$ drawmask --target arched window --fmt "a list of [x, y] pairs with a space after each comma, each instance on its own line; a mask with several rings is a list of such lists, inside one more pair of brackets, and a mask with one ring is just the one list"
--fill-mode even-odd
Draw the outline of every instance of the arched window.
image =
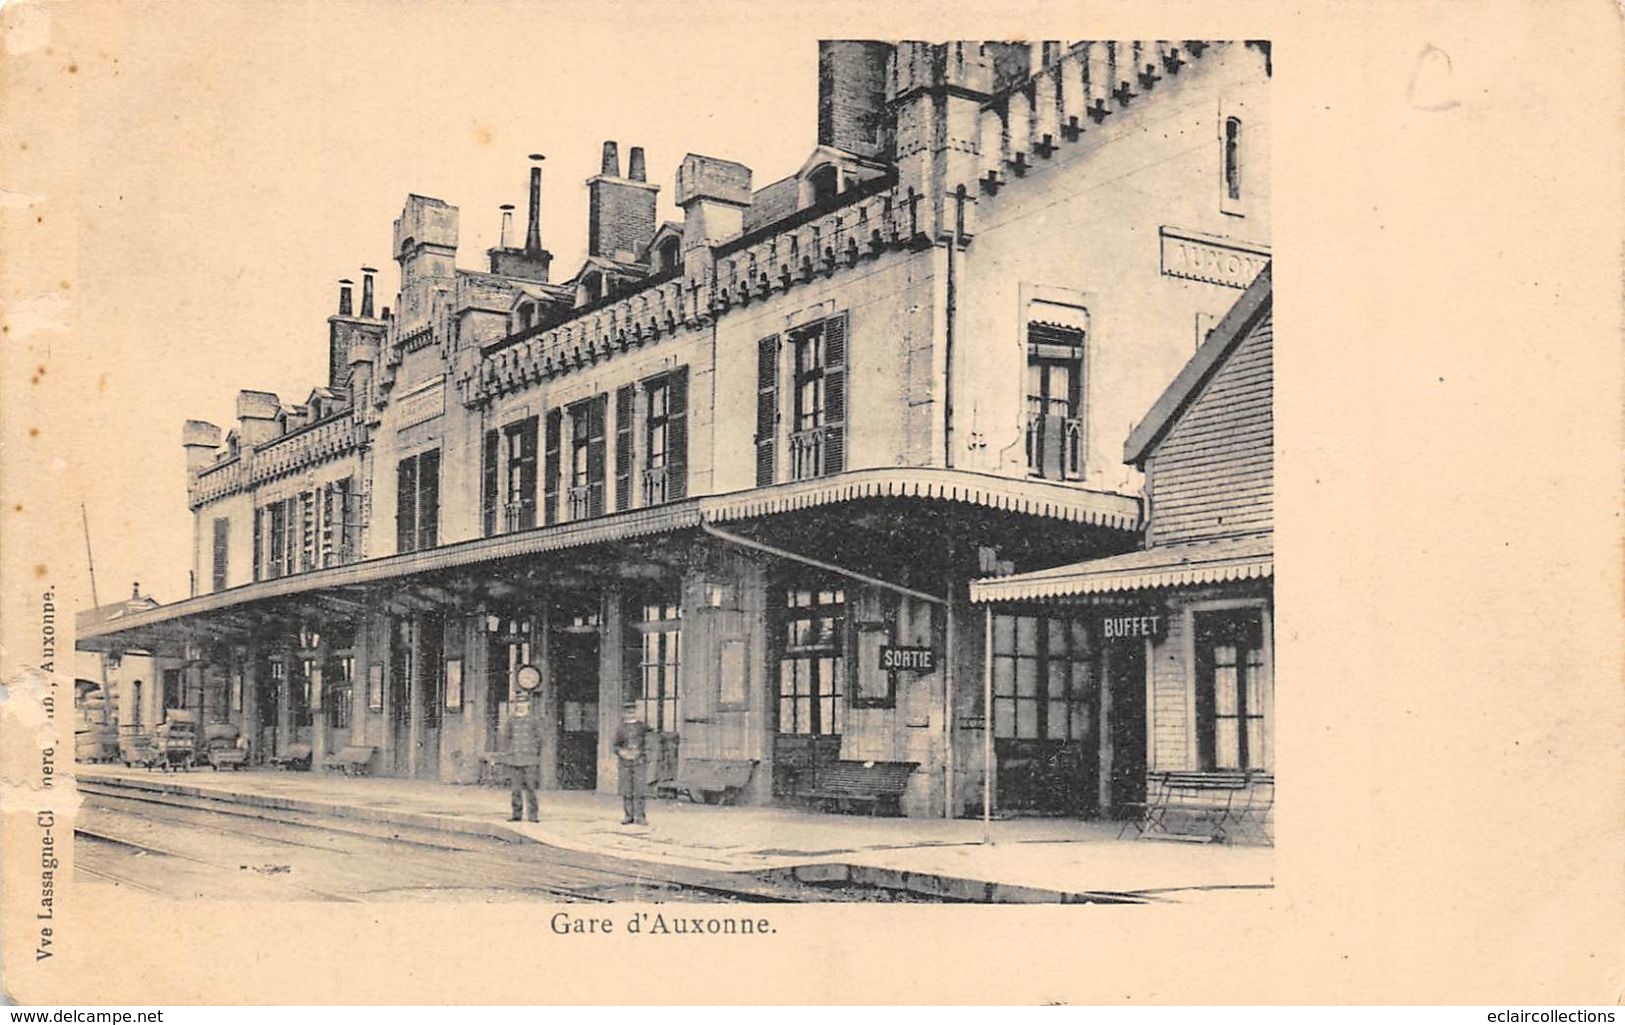
[[809, 174], [807, 179], [811, 187], [811, 203], [815, 206], [833, 201], [839, 190], [839, 171], [834, 165], [823, 165]]
[[1226, 120], [1224, 130], [1224, 146], [1223, 150], [1224, 180], [1227, 198], [1232, 201], [1241, 199], [1241, 183], [1240, 150], [1242, 123], [1240, 118], [1231, 116]]

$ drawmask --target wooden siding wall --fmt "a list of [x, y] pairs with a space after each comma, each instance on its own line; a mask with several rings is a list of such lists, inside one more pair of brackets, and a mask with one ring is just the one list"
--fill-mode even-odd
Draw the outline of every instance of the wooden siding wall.
[[1156, 544], [1271, 530], [1273, 510], [1272, 311], [1267, 309], [1162, 440], [1148, 466], [1152, 521], [1150, 542]]

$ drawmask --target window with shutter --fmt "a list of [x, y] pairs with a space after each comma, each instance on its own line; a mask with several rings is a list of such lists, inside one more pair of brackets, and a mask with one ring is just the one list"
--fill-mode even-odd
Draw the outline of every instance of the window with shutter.
[[227, 587], [228, 567], [229, 518], [214, 518], [213, 525], [212, 591], [221, 591]]
[[501, 433], [494, 459], [500, 467], [493, 489], [501, 492], [500, 528], [503, 532], [530, 528], [536, 526], [536, 454], [538, 419], [531, 417], [505, 427]]
[[484, 432], [482, 446], [481, 479], [481, 496], [482, 530], [483, 536], [490, 537], [496, 533], [497, 521], [498, 463], [499, 432], [495, 429], [490, 429]]
[[668, 378], [667, 420], [666, 435], [667, 449], [666, 500], [673, 501], [684, 499], [687, 494], [687, 415], [688, 370], [686, 366], [673, 371]]
[[397, 470], [397, 508], [396, 513], [397, 531], [396, 552], [409, 552], [414, 550], [417, 534], [417, 460], [415, 456], [400, 461]]
[[825, 437], [823, 475], [839, 473], [845, 469], [845, 451], [848, 403], [847, 398], [847, 317], [844, 313], [824, 321], [825, 333], [824, 358]]
[[418, 550], [434, 548], [438, 544], [439, 468], [440, 454], [437, 449], [422, 454], [418, 457], [419, 465]]
[[779, 335], [772, 335], [758, 341], [758, 387], [755, 441], [756, 445], [756, 486], [770, 486], [776, 480], [776, 443], [778, 412], [778, 361]]
[[[633, 446], [633, 422], [636, 398], [636, 388], [632, 384], [617, 388], [615, 414], [616, 431], [615, 478], [615, 507], [618, 512], [632, 508], [632, 479], [634, 467]], [[650, 504], [646, 495], [644, 504]]]
[[1083, 378], [1085, 334], [1079, 329], [1038, 322], [1028, 324], [1028, 409], [1026, 439], [1028, 470], [1031, 475], [1048, 479], [1079, 479], [1083, 476], [1084, 458]]
[[589, 407], [589, 428], [588, 471], [589, 481], [588, 516], [595, 517], [604, 515], [606, 498], [605, 481], [607, 456], [606, 439], [606, 429], [608, 398], [607, 393], [602, 393], [591, 399]]
[[263, 509], [255, 508], [254, 512], [252, 538], [252, 553], [253, 557], [252, 572], [253, 579], [257, 581], [261, 579], [263, 575], [262, 567], [264, 555], [263, 522]]
[[557, 523], [559, 519], [559, 495], [561, 479], [561, 454], [562, 410], [555, 409], [548, 412], [545, 430], [544, 499], [544, 522], [549, 525]]

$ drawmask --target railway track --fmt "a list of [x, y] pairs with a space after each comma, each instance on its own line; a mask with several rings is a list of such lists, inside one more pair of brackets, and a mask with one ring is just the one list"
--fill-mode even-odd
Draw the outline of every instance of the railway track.
[[754, 880], [728, 881], [712, 874], [547, 847], [356, 820], [335, 820], [295, 810], [254, 807], [205, 798], [86, 780], [79, 787], [86, 800], [76, 832], [83, 841], [76, 862], [88, 874], [150, 892], [193, 897], [219, 890], [221, 896], [257, 895], [270, 899], [352, 901], [445, 898], [460, 892], [490, 899], [521, 899], [597, 903], [619, 900], [706, 902], [779, 902], [796, 900]]

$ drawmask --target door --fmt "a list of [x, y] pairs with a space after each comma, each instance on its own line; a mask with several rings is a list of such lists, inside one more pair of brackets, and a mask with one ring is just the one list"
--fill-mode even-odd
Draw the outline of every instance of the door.
[[559, 711], [558, 777], [560, 788], [592, 790], [597, 786], [598, 710], [600, 661], [598, 616], [594, 615], [560, 616], [548, 639], [552, 666], [551, 677], [558, 687]]
[[778, 694], [773, 769], [774, 795], [791, 797], [803, 795], [815, 787], [820, 767], [839, 759], [846, 712], [846, 593], [839, 585], [794, 583], [778, 591]]
[[1115, 814], [1124, 814], [1142, 806], [1145, 798], [1146, 747], [1145, 670], [1146, 649], [1144, 640], [1136, 639], [1132, 642], [1111, 646], [1105, 663], [1110, 695], [1110, 710], [1106, 720], [1110, 743], [1110, 805]]
[[416, 777], [426, 779], [438, 779], [440, 772], [440, 739], [445, 698], [444, 659], [445, 620], [440, 616], [424, 615], [419, 622], [417, 643], [414, 649], [413, 671], [416, 677], [417, 708], [416, 753]]
[[390, 769], [392, 774], [402, 776], [409, 775], [411, 731], [410, 676], [412, 659], [413, 631], [411, 621], [404, 619], [395, 619], [392, 627], [393, 633], [389, 656], [388, 675], [385, 706], [391, 756]]
[[999, 810], [1089, 816], [1098, 810], [1097, 740], [1094, 729], [1098, 714], [1099, 662], [1083, 621], [1031, 614], [994, 616], [993, 683], [993, 720], [996, 767], [996, 803]]
[[636, 681], [632, 690], [638, 702], [642, 720], [650, 729], [649, 780], [653, 786], [670, 785], [676, 778], [680, 761], [680, 694], [682, 670], [681, 610], [675, 587], [669, 593], [652, 596], [638, 604], [639, 616], [633, 625], [630, 650], [636, 659]]

